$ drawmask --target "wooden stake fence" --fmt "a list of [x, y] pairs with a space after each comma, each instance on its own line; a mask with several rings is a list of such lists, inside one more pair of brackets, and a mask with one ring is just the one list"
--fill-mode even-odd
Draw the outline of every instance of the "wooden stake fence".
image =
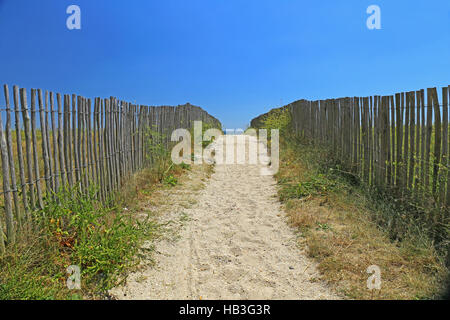
[[[87, 196], [92, 185], [99, 189], [94, 196], [103, 201], [107, 201], [131, 175], [152, 164], [146, 140], [150, 129], [164, 135], [163, 142], [168, 149], [171, 144], [171, 132], [178, 128], [191, 129], [193, 121], [199, 120], [220, 129], [220, 122], [202, 109], [188, 104], [175, 107], [151, 107], [124, 102], [112, 97], [108, 99], [96, 98], [92, 100], [80, 96], [56, 94], [56, 106], [54, 93], [33, 89], [29, 92], [31, 104], [29, 109], [26, 89], [13, 88], [14, 114], [15, 118], [14, 129], [12, 125], [9, 87], [4, 85], [5, 104], [0, 113], [0, 136], [4, 205], [4, 214], [0, 212], [0, 253], [5, 252], [5, 245], [15, 243], [15, 236], [25, 222], [30, 220], [32, 210], [44, 207], [47, 199], [54, 199], [56, 194], [63, 188], [76, 189]], [[6, 114], [6, 126], [3, 125], [2, 114]]]
[[[358, 175], [369, 185], [392, 186], [400, 190], [408, 190], [418, 195], [427, 195], [434, 199], [435, 204], [441, 207], [441, 211], [448, 215], [450, 201], [449, 138], [449, 116], [448, 107], [450, 87], [443, 87], [440, 99], [437, 88], [428, 88], [425, 95], [425, 90], [414, 91], [387, 96], [360, 97], [313, 101], [300, 100], [283, 107], [290, 111], [292, 118], [292, 129], [297, 136], [308, 139], [315, 144], [329, 145], [349, 171]], [[270, 112], [252, 120], [251, 126], [255, 128], [261, 127]]]

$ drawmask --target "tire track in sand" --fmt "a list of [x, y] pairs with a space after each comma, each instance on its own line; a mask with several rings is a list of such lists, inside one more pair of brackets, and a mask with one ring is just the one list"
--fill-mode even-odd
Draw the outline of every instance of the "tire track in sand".
[[[304, 250], [298, 247], [298, 242], [293, 229], [288, 226], [277, 197], [276, 183], [273, 177], [260, 175], [261, 165], [217, 165], [213, 174], [203, 190], [194, 193], [187, 185], [173, 197], [173, 204], [167, 207], [162, 219], [177, 221], [177, 237], [164, 237], [155, 244], [154, 265], [132, 274], [128, 278], [125, 285], [114, 289], [110, 292], [116, 299], [339, 299], [320, 278], [313, 261], [306, 257]], [[196, 199], [197, 203], [189, 208], [177, 205], [177, 200], [182, 198], [182, 194]], [[248, 143], [257, 143], [256, 138], [247, 136]], [[238, 138], [236, 144], [246, 143]], [[216, 143], [223, 142], [221, 137]]]

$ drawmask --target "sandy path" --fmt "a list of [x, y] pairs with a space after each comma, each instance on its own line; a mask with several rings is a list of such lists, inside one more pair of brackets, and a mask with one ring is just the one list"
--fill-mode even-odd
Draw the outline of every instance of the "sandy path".
[[[301, 250], [293, 230], [287, 224], [276, 196], [276, 184], [273, 176], [260, 176], [260, 165], [234, 165], [216, 165], [215, 171], [203, 190], [195, 192], [187, 185], [174, 195], [173, 204], [167, 207], [166, 213], [163, 219], [173, 221], [173, 230], [156, 244], [155, 265], [130, 275], [125, 285], [109, 292], [117, 299], [338, 299], [325, 284], [318, 280], [319, 276], [314, 264]], [[179, 199], [186, 201], [186, 195], [196, 199], [197, 203], [188, 208], [176, 204]], [[250, 138], [250, 143], [256, 143], [255, 138]]]

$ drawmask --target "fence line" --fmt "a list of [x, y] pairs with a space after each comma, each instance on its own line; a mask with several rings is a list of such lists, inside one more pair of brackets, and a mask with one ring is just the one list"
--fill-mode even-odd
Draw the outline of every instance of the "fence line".
[[[175, 107], [152, 107], [125, 102], [112, 97], [108, 99], [96, 98], [92, 101], [81, 96], [56, 93], [56, 107], [54, 93], [31, 88], [30, 95], [31, 103], [29, 109], [26, 89], [13, 86], [13, 98], [14, 110], [11, 109], [9, 86], [4, 85], [4, 92], [6, 107], [0, 111], [0, 146], [2, 166], [3, 192], [5, 213], [0, 215], [0, 253], [5, 250], [5, 244], [14, 243], [16, 232], [21, 229], [23, 224], [31, 219], [31, 212], [36, 209], [43, 208], [47, 199], [52, 198], [64, 187], [75, 188], [87, 196], [89, 187], [94, 184], [99, 187], [96, 197], [104, 202], [134, 173], [153, 164], [146, 141], [149, 131], [158, 132], [163, 143], [168, 148], [170, 144], [170, 134], [174, 129], [182, 128], [191, 129], [193, 121], [200, 120], [214, 127], [220, 128], [220, 122], [201, 108], [188, 104]], [[14, 112], [14, 142], [11, 116]], [[6, 125], [3, 126], [2, 113], [6, 113]], [[36, 119], [38, 115], [39, 127]]]
[[[358, 175], [370, 185], [385, 185], [397, 187], [401, 190], [409, 190], [418, 195], [427, 193], [433, 197], [435, 203], [447, 212], [450, 202], [449, 137], [448, 116], [449, 87], [443, 87], [442, 92], [442, 99], [440, 104], [436, 87], [427, 89], [425, 97], [425, 90], [414, 91], [387, 96], [378, 96], [331, 99], [316, 101], [299, 100], [281, 108], [289, 110], [292, 118], [292, 130], [297, 136], [308, 139], [314, 143], [330, 146], [348, 170]], [[251, 126], [257, 128], [262, 126], [270, 112], [252, 120]]]

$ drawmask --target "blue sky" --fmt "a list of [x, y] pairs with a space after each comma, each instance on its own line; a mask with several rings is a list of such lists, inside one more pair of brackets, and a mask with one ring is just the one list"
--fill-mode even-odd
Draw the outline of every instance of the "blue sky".
[[[90, 97], [108, 97], [112, 95], [124, 100], [150, 105], [175, 105], [189, 102], [202, 107], [221, 120], [225, 128], [243, 128], [254, 117], [271, 109], [298, 99], [317, 99], [392, 93], [450, 84], [450, 0], [413, 1], [347, 0], [302, 1], [298, 0], [170, 0], [161, 1], [141, 0], [124, 1], [114, 0], [0, 0], [0, 82], [28, 88], [39, 88], [65, 93], [74, 93]], [[381, 7], [382, 30], [368, 30], [366, 26], [366, 8], [373, 3]], [[82, 29], [70, 31], [66, 27], [66, 9], [71, 3], [81, 7]]]

